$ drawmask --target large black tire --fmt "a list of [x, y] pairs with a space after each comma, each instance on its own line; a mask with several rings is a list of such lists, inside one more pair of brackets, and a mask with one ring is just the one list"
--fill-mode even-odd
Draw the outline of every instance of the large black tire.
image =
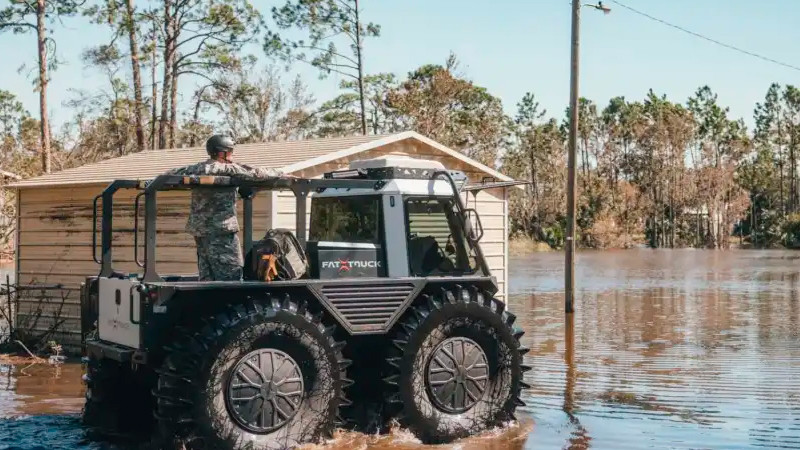
[[394, 330], [392, 353], [387, 360], [388, 375], [385, 379], [389, 391], [390, 419], [411, 430], [425, 443], [444, 443], [480, 432], [513, 420], [516, 407], [524, 405], [520, 398], [521, 390], [527, 386], [522, 379], [523, 373], [531, 368], [522, 364], [527, 349], [520, 347], [519, 339], [524, 333], [513, 325], [515, 316], [507, 312], [503, 303], [476, 289], [458, 287], [452, 290], [443, 289], [435, 295], [425, 295], [400, 321]]
[[87, 387], [85, 404], [82, 413], [82, 421], [85, 426], [102, 435], [136, 438], [148, 435], [152, 428], [153, 422], [152, 414], [154, 402], [150, 392], [153, 383], [152, 374], [144, 368], [140, 371], [135, 371], [128, 365], [124, 365], [112, 360], [88, 357], [87, 368], [84, 378]]
[[175, 343], [168, 347], [155, 391], [160, 440], [159, 445], [169, 448], [184, 446], [191, 449], [284, 449], [316, 441], [330, 434], [338, 423], [339, 407], [348, 404], [343, 391], [351, 382], [344, 376], [349, 361], [343, 359], [341, 353], [342, 344], [333, 339], [334, 326], [325, 327], [321, 322], [321, 314], [315, 315], [306, 310], [305, 303], [297, 303], [287, 296], [281, 300], [259, 301], [233, 306], [203, 321], [204, 325], [183, 329]]

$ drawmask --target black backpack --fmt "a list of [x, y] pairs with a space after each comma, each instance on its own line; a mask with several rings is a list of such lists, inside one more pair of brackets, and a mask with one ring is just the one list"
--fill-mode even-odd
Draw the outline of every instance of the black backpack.
[[302, 278], [308, 271], [308, 261], [304, 250], [294, 234], [286, 229], [270, 229], [262, 239], [255, 243], [245, 259], [244, 274], [246, 279], [262, 281], [279, 280], [292, 280]]

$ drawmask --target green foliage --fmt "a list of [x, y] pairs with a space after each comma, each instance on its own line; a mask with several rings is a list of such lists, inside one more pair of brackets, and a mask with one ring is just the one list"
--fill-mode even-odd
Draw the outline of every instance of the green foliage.
[[[320, 69], [322, 76], [337, 73], [352, 79], [358, 79], [359, 52], [358, 41], [364, 37], [376, 37], [380, 35], [380, 25], [360, 22], [359, 11], [355, 0], [289, 0], [281, 7], [272, 7], [271, 14], [278, 30], [299, 30], [305, 33], [305, 38], [295, 39], [283, 37], [276, 30], [268, 30], [264, 42], [264, 49], [267, 55], [277, 57], [287, 61], [300, 60]], [[350, 53], [340, 50], [340, 46], [349, 47]], [[336, 39], [339, 35], [344, 39]]]
[[796, 249], [800, 248], [800, 213], [795, 213], [787, 216], [782, 226], [783, 237], [782, 242], [783, 245], [788, 248]]
[[485, 88], [478, 86], [457, 74], [458, 64], [456, 57], [451, 54], [445, 65], [425, 65], [409, 73], [408, 77], [397, 88], [390, 91], [386, 101], [389, 107], [397, 111], [406, 127], [417, 131], [450, 147], [461, 151], [465, 154], [489, 166], [494, 166], [499, 150], [505, 146], [512, 124], [503, 112], [501, 100], [488, 92]]
[[555, 119], [545, 120], [546, 112], [540, 105], [532, 93], [526, 93], [517, 106], [518, 110], [514, 120], [513, 131], [513, 143], [502, 158], [502, 167], [505, 172], [516, 179], [526, 180], [531, 183], [526, 186], [524, 195], [513, 191], [510, 214], [512, 223], [517, 229], [535, 240], [548, 243], [551, 247], [560, 248], [563, 244], [565, 224], [563, 213], [565, 179], [565, 131], [557, 125]]
[[[38, 5], [36, 0], [8, 0], [8, 6], [0, 10], [0, 33], [4, 31], [10, 31], [16, 34], [20, 34], [36, 31], [35, 21], [38, 10]], [[79, 0], [46, 0], [45, 6], [44, 16], [50, 24], [59, 18], [72, 15], [78, 13], [84, 2]]]
[[177, 54], [175, 62], [179, 74], [189, 74], [208, 79], [210, 74], [216, 71], [235, 70], [241, 67], [242, 59], [239, 52], [245, 44], [251, 42], [260, 33], [261, 15], [249, 0], [167, 0], [174, 3], [175, 31], [172, 37], [175, 41], [175, 50]]
[[[321, 105], [315, 113], [315, 123], [309, 125], [316, 129], [315, 134], [322, 137], [354, 135], [360, 132], [361, 122], [358, 85], [357, 81], [343, 80], [340, 84], [340, 88], [345, 92]], [[364, 89], [368, 131], [374, 134], [390, 133], [405, 130], [405, 125], [400, 112], [390, 106], [387, 99], [388, 95], [397, 88], [398, 84], [395, 74], [387, 73], [364, 76]]]
[[0, 169], [22, 176], [39, 175], [41, 169], [37, 164], [37, 155], [36, 150], [39, 146], [39, 137], [38, 133], [39, 121], [31, 117], [29, 113], [10, 91], [0, 90]]
[[[380, 33], [380, 26], [373, 23], [364, 23], [361, 19], [358, 0], [287, 0], [283, 7], [273, 7], [271, 11], [276, 29], [266, 31], [263, 48], [268, 56], [277, 58], [286, 62], [299, 61], [307, 63], [319, 69], [321, 79], [333, 73], [343, 76], [348, 84], [342, 86], [343, 89], [354, 89], [358, 100], [357, 119], [361, 133], [367, 134], [368, 113], [366, 103], [368, 95], [366, 88], [370, 81], [365, 79], [364, 64], [363, 40], [368, 37], [378, 37]], [[328, 116], [325, 134], [336, 134], [351, 122], [352, 108], [348, 108], [342, 116]], [[349, 98], [337, 98], [332, 106], [353, 104]], [[286, 37], [285, 32], [298, 31], [304, 36], [298, 39]]]
[[[84, 2], [80, 0], [49, 0], [44, 3], [44, 11], [41, 11], [46, 28], [41, 38], [45, 44], [44, 66], [50, 70], [55, 70], [60, 62], [56, 57], [56, 42], [50, 35], [50, 26], [60, 21], [64, 18], [78, 14]], [[0, 10], [0, 35], [4, 32], [11, 32], [15, 34], [37, 33], [37, 15], [40, 13], [37, 0], [8, 0], [8, 5]], [[33, 83], [38, 87], [41, 82], [37, 77]]]

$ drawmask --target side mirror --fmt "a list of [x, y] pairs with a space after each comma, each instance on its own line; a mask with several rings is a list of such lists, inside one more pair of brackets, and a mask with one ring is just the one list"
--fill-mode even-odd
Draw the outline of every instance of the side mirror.
[[479, 215], [475, 209], [470, 208], [464, 210], [467, 225], [468, 229], [466, 230], [468, 238], [474, 242], [478, 242], [483, 237], [484, 233], [481, 221]]

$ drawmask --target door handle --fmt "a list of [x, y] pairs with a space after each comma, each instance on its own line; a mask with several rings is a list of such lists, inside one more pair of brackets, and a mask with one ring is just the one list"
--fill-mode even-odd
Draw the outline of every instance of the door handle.
[[[129, 320], [132, 324], [137, 325], [141, 324], [140, 323], [140, 322], [134, 319], [134, 315], [133, 311], [134, 305], [134, 290], [136, 290], [136, 286], [131, 286], [129, 293], [130, 294], [129, 299], [130, 299], [129, 306]], [[138, 295], [138, 290], [137, 293]]]

